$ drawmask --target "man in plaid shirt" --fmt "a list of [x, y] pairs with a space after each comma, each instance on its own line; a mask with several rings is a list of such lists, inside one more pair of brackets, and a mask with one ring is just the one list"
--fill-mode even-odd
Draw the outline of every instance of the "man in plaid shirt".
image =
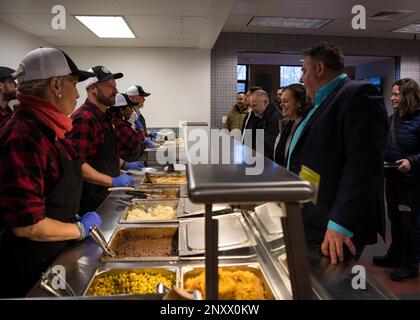
[[112, 122], [114, 126], [114, 130], [117, 140], [118, 149], [121, 158], [127, 161], [135, 160], [140, 157], [139, 146], [145, 142], [145, 135], [144, 130], [141, 129], [137, 131], [133, 130], [129, 121], [128, 121], [133, 113], [133, 108], [135, 105], [125, 93], [118, 93], [116, 96], [116, 103], [108, 110], [112, 115]]
[[88, 97], [83, 105], [77, 111], [72, 114], [73, 124], [72, 129], [67, 138], [77, 151], [80, 158], [85, 162], [82, 166], [82, 170], [84, 181], [80, 210], [81, 213], [88, 211], [95, 210], [109, 194], [106, 187], [124, 187], [132, 185], [133, 179], [129, 176], [125, 174], [120, 174], [120, 167], [127, 169], [136, 169], [140, 170], [144, 167], [138, 162], [130, 163], [126, 163], [120, 159], [117, 143], [117, 138], [111, 118], [110, 114], [106, 112], [109, 106], [115, 104], [115, 97], [117, 92], [115, 79], [123, 77], [122, 73], [113, 74], [108, 69], [103, 66], [96, 66], [89, 69], [97, 76], [87, 79], [83, 83], [86, 88]]
[[10, 101], [16, 98], [16, 83], [14, 77], [11, 75], [16, 71], [12, 69], [7, 67], [0, 67], [0, 129], [4, 125], [7, 120], [11, 117], [12, 111], [8, 104]]

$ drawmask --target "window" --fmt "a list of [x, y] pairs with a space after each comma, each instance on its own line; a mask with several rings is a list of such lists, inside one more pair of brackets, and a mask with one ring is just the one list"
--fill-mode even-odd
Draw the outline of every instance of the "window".
[[295, 83], [299, 83], [300, 78], [302, 73], [301, 70], [301, 66], [280, 66], [280, 86], [283, 87]]
[[237, 86], [237, 92], [246, 92], [245, 86], [246, 87], [245, 83], [239, 83], [238, 81]]
[[246, 92], [248, 84], [248, 65], [237, 65], [237, 92]]

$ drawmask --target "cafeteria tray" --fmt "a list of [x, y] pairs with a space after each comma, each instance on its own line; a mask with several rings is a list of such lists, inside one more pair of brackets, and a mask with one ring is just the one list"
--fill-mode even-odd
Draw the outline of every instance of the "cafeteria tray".
[[[251, 272], [261, 279], [264, 290], [264, 300], [274, 300], [278, 299], [274, 293], [274, 291], [268, 280], [267, 276], [265, 274], [263, 269], [260, 264], [256, 262], [250, 263], [223, 263], [219, 264], [219, 270], [221, 267], [225, 271], [247, 271]], [[201, 272], [205, 271], [204, 266], [182, 266], [181, 269], [181, 288], [184, 289], [184, 285], [186, 280], [192, 277], [198, 276]], [[219, 294], [224, 293], [220, 290], [222, 286], [219, 282]], [[224, 300], [223, 297], [219, 296], [219, 300]], [[225, 286], [224, 290], [225, 294], [227, 290]], [[201, 292], [204, 298], [205, 292]], [[234, 284], [237, 285], [238, 281]], [[242, 298], [246, 300], [246, 297]]]

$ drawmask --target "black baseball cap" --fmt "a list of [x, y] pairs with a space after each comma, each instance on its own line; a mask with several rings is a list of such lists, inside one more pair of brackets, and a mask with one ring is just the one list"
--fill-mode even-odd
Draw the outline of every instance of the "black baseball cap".
[[10, 78], [14, 78], [13, 74], [15, 71], [16, 70], [7, 67], [1, 66], [0, 67], [0, 80]]
[[150, 93], [144, 91], [142, 87], [137, 85], [133, 85], [127, 89], [127, 92], [128, 96], [141, 96], [146, 97], [150, 95]]
[[95, 66], [90, 69], [96, 76], [98, 80], [98, 82], [101, 82], [106, 81], [112, 79], [119, 79], [123, 77], [123, 73], [111, 73], [106, 67], [102, 66], [98, 65], [100, 66]]

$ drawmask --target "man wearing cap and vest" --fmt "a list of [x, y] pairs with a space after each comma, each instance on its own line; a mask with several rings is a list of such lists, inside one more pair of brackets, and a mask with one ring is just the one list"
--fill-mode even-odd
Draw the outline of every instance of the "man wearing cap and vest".
[[12, 69], [7, 67], [0, 67], [0, 129], [2, 128], [6, 121], [10, 118], [12, 114], [12, 110], [9, 106], [8, 103], [12, 100], [16, 98], [16, 83], [12, 74], [16, 71]]
[[134, 131], [129, 121], [128, 121], [134, 112], [133, 109], [135, 105], [125, 93], [117, 93], [115, 104], [109, 108], [108, 112], [110, 112], [112, 116], [112, 122], [114, 126], [114, 130], [117, 140], [117, 144], [120, 158], [126, 161], [130, 161], [138, 159], [140, 155], [136, 151], [140, 145], [144, 143], [145, 137], [144, 131], [142, 130]]
[[95, 66], [88, 70], [96, 74], [83, 82], [87, 92], [87, 98], [85, 102], [76, 112], [72, 114], [73, 126], [67, 138], [74, 146], [78, 151], [80, 158], [85, 162], [82, 167], [82, 171], [84, 180], [82, 196], [80, 206], [80, 212], [95, 210], [105, 199], [109, 194], [107, 187], [126, 187], [132, 185], [133, 179], [129, 176], [125, 174], [120, 174], [120, 168], [141, 170], [142, 166], [138, 162], [130, 163], [124, 163], [119, 156], [116, 137], [110, 114], [106, 113], [109, 106], [115, 104], [115, 97], [117, 92], [115, 79], [119, 79], [123, 77], [122, 73], [113, 74], [108, 69], [103, 66]]
[[[138, 117], [134, 117], [134, 125], [137, 130], [142, 130], [145, 132], [146, 138], [142, 149], [140, 153], [141, 154], [145, 148], [153, 148], [157, 146], [148, 138], [147, 128], [145, 117], [141, 114], [141, 110], [144, 106], [145, 98], [151, 95], [143, 90], [142, 86], [134, 85], [127, 89], [127, 94], [131, 100], [135, 103], [135, 110]], [[156, 132], [153, 131], [150, 135], [152, 138], [156, 138]]]
[[27, 293], [70, 241], [83, 239], [90, 235], [90, 227], [101, 225], [101, 219], [96, 212], [87, 212], [80, 221], [77, 217], [82, 186], [81, 162], [77, 158], [77, 153], [64, 139], [65, 134], [71, 127], [71, 121], [68, 116], [74, 109], [79, 96], [76, 87], [77, 82], [92, 76], [89, 72], [79, 70], [72, 60], [62, 51], [52, 48], [39, 48], [27, 53], [15, 74], [19, 82], [17, 98], [19, 102], [7, 126], [0, 133], [0, 142], [2, 153], [0, 160], [0, 224], [5, 226], [0, 239], [0, 272], [3, 276], [0, 285], [0, 297], [24, 297]]

